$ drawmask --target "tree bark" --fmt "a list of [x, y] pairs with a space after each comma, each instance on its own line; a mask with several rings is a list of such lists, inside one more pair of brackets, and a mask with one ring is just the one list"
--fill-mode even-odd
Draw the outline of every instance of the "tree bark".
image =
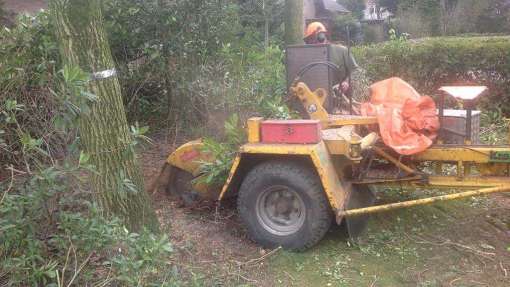
[[303, 44], [304, 29], [303, 6], [303, 0], [285, 0], [285, 45]]
[[266, 9], [266, 0], [263, 0], [262, 4], [262, 8], [264, 17], [264, 47], [266, 51], [269, 45], [269, 28], [271, 12], [269, 10], [272, 8]]
[[[128, 229], [136, 232], [140, 231], [145, 227], [152, 231], [158, 231], [159, 224], [148, 195], [144, 190], [143, 178], [137, 163], [136, 156], [131, 145], [133, 140], [129, 131], [122, 98], [120, 85], [117, 76], [113, 76], [100, 79], [92, 79], [87, 85], [87, 91], [98, 96], [98, 101], [92, 104], [90, 113], [80, 115], [79, 124], [80, 143], [84, 152], [90, 156], [91, 163], [95, 166], [97, 173], [91, 174], [91, 185], [101, 210], [106, 217], [115, 216], [123, 220]], [[102, 0], [50, 0], [50, 7], [63, 63], [72, 66], [78, 66], [84, 71], [91, 74], [116, 68], [113, 60], [104, 27], [101, 9]]]

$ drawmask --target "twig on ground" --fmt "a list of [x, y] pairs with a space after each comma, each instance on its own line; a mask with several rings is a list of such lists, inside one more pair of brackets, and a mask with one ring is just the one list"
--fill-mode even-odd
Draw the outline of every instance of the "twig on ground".
[[286, 271], [283, 272], [293, 281], [295, 281], [295, 278], [292, 276]]
[[375, 277], [373, 282], [371, 283], [370, 287], [374, 287], [377, 281], [378, 281], [377, 277]]
[[461, 279], [461, 277], [457, 277], [459, 278], [453, 279], [453, 280], [449, 282], [449, 286], [453, 286], [453, 283]]
[[243, 266], [255, 265], [263, 261], [267, 258], [274, 254], [283, 248], [281, 246], [269, 252], [258, 258], [252, 259], [238, 265]]
[[472, 280], [470, 281], [477, 284], [478, 284], [482, 286], [491, 286], [489, 284], [483, 283], [478, 281]]
[[452, 245], [466, 250], [481, 256], [487, 259], [494, 261], [494, 258], [488, 256], [494, 256], [497, 254], [495, 253], [489, 252], [485, 252], [472, 247], [468, 246], [455, 242], [451, 241], [452, 240], [447, 239], [443, 242], [439, 243], [431, 242], [419, 237], [416, 237], [422, 241], [415, 241], [416, 243], [423, 244], [429, 244], [437, 246]]
[[[72, 242], [67, 252], [66, 256], [66, 260], [62, 269], [62, 273], [61, 278], [62, 285], [58, 285], [60, 286], [63, 286], [65, 282], [65, 272], [67, 268], [69, 261], [70, 254], [72, 246]], [[70, 242], [70, 239], [69, 240]]]
[[220, 217], [219, 210], [220, 204], [219, 200], [216, 204], [215, 209], [214, 217], [214, 221], [216, 224], [220, 221], [218, 220]]
[[112, 283], [113, 279], [114, 278], [110, 278], [106, 279], [99, 283], [96, 283], [99, 285], [92, 285], [95, 287], [104, 287], [108, 286]]
[[425, 269], [421, 271], [418, 272], [418, 278], [419, 282], [421, 282], [423, 277], [423, 274], [428, 271], [429, 271], [428, 267], [427, 269]]
[[499, 265], [502, 270], [504, 274], [505, 279], [507, 276], [508, 278], [508, 272], [506, 268], [504, 268], [504, 266], [502, 262], [500, 260]]
[[258, 283], [258, 281], [253, 279], [248, 278], [244, 276], [239, 273], [235, 274], [230, 272], [228, 274], [232, 276], [237, 276], [237, 277], [242, 279], [248, 282], [253, 283]]
[[2, 204], [4, 199], [8, 193], [12, 188], [14, 179], [14, 171], [11, 164], [10, 168], [11, 174], [10, 181], [9, 185], [2, 195], [1, 199], [0, 200], [0, 205]]
[[72, 285], [74, 281], [82, 270], [88, 263], [90, 259], [94, 253], [95, 252], [91, 252], [88, 256], [83, 262], [73, 276], [67, 286], [68, 287], [72, 286]]

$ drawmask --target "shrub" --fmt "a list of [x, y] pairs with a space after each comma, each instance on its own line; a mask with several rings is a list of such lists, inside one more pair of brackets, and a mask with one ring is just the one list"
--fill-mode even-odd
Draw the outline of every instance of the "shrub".
[[0, 0], [0, 25], [2, 25], [4, 20], [5, 15], [4, 4], [3, 0]]
[[413, 41], [407, 41], [400, 39], [370, 46], [355, 47], [353, 50], [360, 65], [365, 68], [371, 79], [375, 81], [395, 76], [401, 77], [415, 87], [419, 92], [430, 95], [435, 95], [439, 87], [445, 85], [487, 85], [490, 91], [489, 95], [481, 99], [480, 108], [493, 109], [500, 106], [504, 115], [510, 115], [510, 106], [506, 104], [510, 99], [510, 37], [469, 37], [459, 38], [441, 37], [439, 38], [429, 38]]
[[[23, 158], [24, 149], [35, 144], [46, 152], [51, 157], [57, 156], [63, 152], [67, 139], [65, 135], [56, 131], [52, 122], [58, 103], [52, 92], [58, 85], [56, 81], [57, 48], [52, 35], [47, 13], [41, 13], [34, 17], [21, 16], [17, 25], [10, 29], [5, 27], [0, 30], [0, 159], [2, 166], [8, 163], [17, 166], [29, 164], [34, 160], [43, 161], [48, 156], [35, 155], [31, 158]], [[35, 142], [31, 139], [40, 139], [40, 142]], [[16, 121], [13, 120], [14, 113], [16, 113]], [[24, 163], [22, 159], [30, 161]]]
[[211, 83], [217, 86], [225, 72], [222, 59], [216, 58], [224, 45], [237, 40], [235, 35], [240, 31], [237, 14], [237, 7], [231, 0], [219, 6], [216, 1], [209, 0], [205, 1], [194, 0], [190, 1], [156, 1], [123, 0], [119, 1], [107, 1], [104, 12], [113, 54], [120, 71], [120, 77], [129, 118], [133, 120], [138, 119], [150, 120], [156, 118], [165, 118], [174, 125], [178, 118], [185, 128], [199, 125], [207, 122], [207, 111], [203, 101], [209, 96], [209, 91], [204, 92], [199, 85], [207, 85], [211, 90]]
[[116, 218], [106, 220], [91, 202], [91, 194], [81, 187], [78, 175], [82, 173], [82, 169], [69, 166], [61, 168], [50, 167], [40, 171], [25, 180], [17, 181], [12, 185], [7, 181], [0, 183], [0, 190], [8, 190], [1, 195], [0, 208], [0, 280], [11, 286], [85, 286], [89, 284], [107, 286], [168, 286], [176, 281], [168, 273], [170, 269], [167, 263], [172, 247], [165, 235], [157, 236], [147, 232], [139, 234], [129, 233]]
[[[116, 59], [129, 121], [153, 122], [154, 130], [165, 128], [187, 131], [194, 137], [194, 127], [201, 127], [211, 135], [221, 134], [223, 122], [229, 115], [236, 112], [243, 115], [260, 114], [270, 117], [288, 117], [288, 111], [282, 99], [285, 89], [283, 51], [273, 44], [265, 50], [259, 34], [240, 24], [237, 2], [229, 0], [228, 5], [217, 5], [217, 1], [155, 1], [124, 0], [105, 2], [105, 17], [113, 54]], [[0, 30], [0, 150], [0, 162], [18, 167], [30, 165], [34, 162], [43, 164], [64, 155], [66, 145], [73, 139], [74, 132], [64, 133], [54, 128], [55, 113], [64, 103], [53, 96], [60, 86], [58, 50], [47, 13], [43, 12], [34, 17], [22, 16], [13, 28]], [[32, 157], [23, 156], [23, 149], [26, 145], [32, 147], [32, 151], [40, 149], [41, 153], [31, 153]], [[15, 112], [17, 122], [9, 122]], [[9, 110], [14, 103], [16, 110]]]
[[[96, 285], [132, 286], [136, 285], [149, 286], [153, 284], [157, 286], [175, 281], [166, 275], [167, 268], [166, 259], [171, 251], [171, 246], [165, 236], [157, 236], [144, 231], [141, 235], [129, 233], [117, 218], [105, 218], [99, 209], [92, 203], [92, 194], [85, 183], [90, 172], [95, 172], [92, 165], [87, 164], [88, 156], [80, 152], [79, 160], [76, 145], [64, 146], [67, 155], [65, 160], [54, 161], [52, 167], [43, 167], [43, 163], [35, 161], [37, 165], [30, 164], [37, 153], [46, 154], [41, 146], [42, 138], [31, 138], [30, 126], [21, 125], [21, 119], [26, 116], [22, 113], [25, 107], [14, 100], [7, 99], [2, 111], [4, 123], [14, 126], [15, 136], [21, 137], [21, 161], [25, 162], [26, 173], [10, 167], [10, 177], [0, 182], [0, 271], [0, 281], [7, 282], [8, 286], [83, 286], [92, 282]], [[65, 66], [62, 71], [57, 73], [62, 85], [60, 89], [52, 92], [52, 99], [57, 103], [50, 117], [50, 122], [55, 125], [54, 130], [66, 134], [75, 141], [77, 136], [69, 132], [75, 125], [78, 116], [89, 111], [88, 104], [96, 98], [82, 89], [90, 77], [78, 68]], [[132, 127], [132, 132], [137, 139], [133, 145], [143, 138], [143, 128]]]
[[230, 114], [237, 113], [245, 115], [257, 113], [266, 116], [285, 117], [287, 112], [281, 99], [285, 91], [283, 50], [271, 44], [265, 49], [260, 31], [243, 16], [245, 6], [241, 5], [236, 1], [227, 1], [222, 5], [218, 5], [216, 1], [174, 1], [159, 5], [154, 1], [124, 0], [120, 1], [107, 1], [105, 14], [113, 52], [119, 67], [128, 114], [132, 120], [154, 120], [161, 129], [161, 118], [166, 118], [166, 123], [190, 132], [193, 127], [201, 126], [211, 135], [222, 134], [223, 123]]

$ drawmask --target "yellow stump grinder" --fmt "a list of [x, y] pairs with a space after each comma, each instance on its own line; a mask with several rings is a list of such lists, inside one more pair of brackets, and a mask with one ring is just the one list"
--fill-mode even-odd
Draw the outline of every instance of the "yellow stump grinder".
[[[486, 87], [442, 87], [437, 108], [433, 104], [433, 115], [421, 113], [423, 117], [437, 118], [436, 137], [425, 133], [412, 135], [422, 148], [417, 152], [406, 144], [407, 132], [421, 124], [416, 119], [428, 101], [401, 101], [398, 109], [394, 100], [402, 90], [403, 82], [393, 78], [384, 88], [386, 103], [377, 102], [378, 91], [371, 90], [372, 98], [371, 113], [330, 115], [323, 106], [329, 93], [323, 89], [312, 91], [298, 78], [290, 84], [289, 92], [300, 101], [309, 118], [301, 120], [275, 120], [251, 117], [246, 124], [248, 139], [240, 148], [233, 163], [228, 179], [222, 187], [209, 186], [196, 179], [202, 176], [200, 162], [215, 160], [212, 155], [203, 152], [201, 140], [192, 141], [177, 148], [168, 158], [170, 189], [185, 198], [195, 196], [214, 199], [220, 202], [227, 197], [236, 197], [239, 215], [253, 241], [265, 247], [281, 247], [292, 250], [303, 250], [312, 246], [322, 239], [333, 221], [340, 225], [345, 219], [350, 236], [357, 237], [365, 225], [367, 215], [382, 211], [486, 194], [510, 191], [510, 145], [494, 146], [478, 144], [476, 130], [478, 112], [473, 110], [475, 99], [485, 92]], [[406, 185], [419, 187], [448, 188], [450, 194], [375, 206], [374, 185]], [[464, 105], [463, 110], [448, 110], [444, 108], [445, 97], [451, 97]], [[394, 123], [403, 121], [400, 127]]]

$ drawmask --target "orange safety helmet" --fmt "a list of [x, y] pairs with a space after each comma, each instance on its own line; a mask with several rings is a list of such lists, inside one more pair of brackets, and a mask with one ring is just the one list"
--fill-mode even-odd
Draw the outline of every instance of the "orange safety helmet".
[[309, 37], [314, 36], [319, 33], [322, 32], [327, 33], [327, 29], [326, 29], [325, 25], [320, 22], [313, 22], [309, 24], [308, 24], [307, 28], [305, 32], [305, 36], [304, 37], [305, 39]]

